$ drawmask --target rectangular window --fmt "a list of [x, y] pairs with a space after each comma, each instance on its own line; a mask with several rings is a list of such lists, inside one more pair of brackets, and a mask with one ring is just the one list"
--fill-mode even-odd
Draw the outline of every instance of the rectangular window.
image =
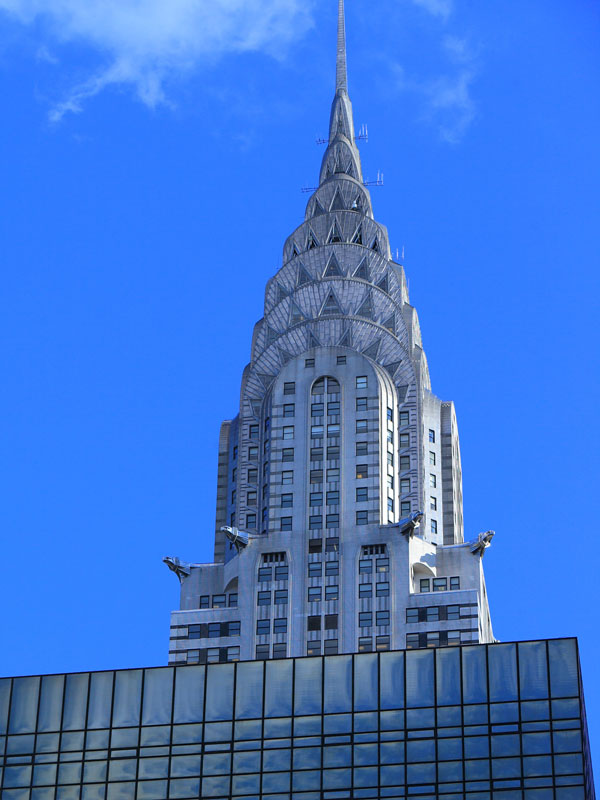
[[373, 648], [373, 642], [372, 637], [360, 637], [358, 643], [358, 648], [359, 652], [372, 652]]
[[359, 586], [359, 598], [371, 598], [373, 594], [372, 583], [360, 583]]
[[212, 596], [212, 608], [226, 608], [226, 594], [216, 594]]
[[356, 511], [356, 525], [364, 525], [368, 524], [368, 511]]
[[356, 466], [356, 480], [364, 479], [368, 478], [368, 465], [362, 464]]
[[334, 655], [338, 654], [338, 639], [326, 639], [324, 642], [324, 655]]
[[433, 578], [433, 591], [447, 591], [447, 578]]
[[316, 641], [311, 641], [307, 643], [307, 656], [317, 656], [321, 655], [321, 640], [314, 640]]
[[274, 593], [274, 605], [283, 605], [288, 603], [288, 593], [286, 589], [282, 590], [276, 590]]
[[405, 455], [400, 457], [400, 471], [403, 472], [409, 471], [411, 467], [410, 464], [410, 456]]
[[314, 492], [310, 494], [310, 507], [318, 507], [323, 505], [323, 492]]
[[387, 503], [388, 513], [393, 514], [394, 512], [394, 502], [393, 498], [388, 498]]
[[456, 605], [447, 606], [447, 620], [455, 620], [460, 619], [460, 606]]
[[275, 575], [274, 577], [275, 581], [287, 581], [289, 576], [289, 569], [287, 563], [286, 565], [276, 566], [275, 569]]
[[388, 475], [387, 478], [387, 487], [389, 490], [393, 490], [393, 475]]
[[368, 408], [368, 398], [366, 397], [357, 397], [356, 400], [356, 411], [366, 411]]
[[356, 434], [363, 434], [368, 432], [368, 420], [364, 419], [365, 420], [356, 420]]
[[406, 623], [417, 623], [419, 620], [419, 608], [406, 608]]
[[451, 577], [450, 580], [450, 589], [453, 590], [460, 590], [460, 577]]
[[311, 461], [318, 462], [323, 460], [323, 448], [311, 448], [310, 455]]
[[340, 476], [340, 468], [331, 468], [327, 470], [327, 482], [335, 482], [339, 480]]
[[208, 595], [202, 595], [204, 596], [200, 596], [199, 607], [201, 609], [206, 609], [210, 607], [210, 596]]
[[339, 587], [336, 585], [325, 586], [325, 601], [331, 601], [338, 600], [339, 596]]
[[356, 442], [356, 456], [363, 456], [368, 455], [368, 443], [366, 442]]
[[332, 438], [339, 437], [340, 433], [340, 425], [337, 423], [331, 423], [333, 424], [328, 424], [327, 429], [327, 433], [328, 437]]
[[401, 504], [401, 514], [403, 518], [409, 516], [411, 512], [411, 502], [409, 501], [402, 501]]
[[327, 492], [326, 498], [326, 502], [328, 506], [339, 505], [339, 491], [335, 490], [336, 491], [331, 491]]
[[372, 559], [361, 559], [359, 562], [359, 574], [371, 574], [373, 571], [373, 564]]
[[420, 646], [419, 641], [419, 633], [411, 633], [406, 635], [406, 649], [419, 649]]
[[340, 365], [345, 365], [346, 363], [346, 356], [337, 356], [337, 364]]
[[221, 623], [209, 623], [208, 628], [208, 638], [220, 638], [221, 634]]
[[273, 634], [283, 634], [287, 633], [287, 617], [277, 618], [273, 620]]
[[388, 407], [387, 410], [387, 420], [393, 422], [394, 417], [393, 410], [393, 409]]
[[323, 567], [322, 562], [310, 562], [308, 565], [308, 577], [310, 578], [321, 577], [323, 573]]
[[285, 659], [287, 655], [287, 647], [286, 643], [273, 643], [273, 659]]
[[310, 484], [319, 484], [323, 482], [323, 470], [310, 470]]
[[358, 376], [356, 379], [356, 388], [359, 389], [367, 389], [368, 387], [368, 380], [367, 376]]
[[437, 478], [435, 474], [430, 474], [430, 479], [429, 484], [431, 488], [436, 488], [437, 486]]
[[236, 490], [233, 490], [231, 493], [231, 504], [235, 504], [236, 500]]
[[294, 417], [295, 415], [295, 404], [285, 404], [283, 407], [283, 417], [286, 418]]
[[376, 636], [376, 651], [386, 651], [390, 649], [390, 638], [387, 634], [382, 636]]
[[335, 513], [336, 514], [328, 514], [326, 517], [326, 528], [329, 529], [339, 528], [339, 514]]
[[257, 635], [268, 635], [270, 632], [270, 619], [263, 619], [261, 620], [257, 620], [257, 624], [256, 631]]
[[426, 622], [438, 622], [440, 619], [439, 607], [430, 607], [426, 609]]
[[281, 508], [288, 508], [293, 507], [293, 493], [286, 493], [281, 495]]
[[262, 644], [256, 646], [256, 660], [267, 660], [269, 657], [270, 644]]
[[377, 573], [387, 573], [389, 570], [389, 558], [382, 558], [376, 560], [376, 569]]
[[403, 478], [400, 482], [400, 488], [401, 494], [410, 494], [411, 490], [411, 482], [410, 478]]
[[429, 429], [429, 442], [431, 443], [435, 443], [436, 440], [435, 431], [431, 429]]
[[435, 452], [431, 451], [429, 453], [429, 464], [432, 465], [436, 465], [436, 456]]
[[324, 412], [324, 403], [313, 403], [311, 406], [311, 417], [319, 417], [323, 416]]
[[236, 518], [236, 517], [235, 513], [231, 513], [233, 514], [230, 514], [230, 525], [231, 527], [235, 526]]
[[[247, 494], [246, 498], [248, 506], [249, 505], [256, 505], [257, 499], [257, 492], [255, 491], [248, 491]], [[232, 502], [234, 502], [233, 499]]]
[[338, 630], [338, 614], [329, 614], [325, 616], [325, 630]]
[[431, 521], [431, 533], [436, 534], [437, 534], [438, 530], [438, 525], [437, 520], [433, 519]]
[[322, 541], [321, 537], [316, 539], [309, 539], [308, 553], [322, 553]]
[[268, 510], [267, 506], [262, 508], [261, 516], [263, 524], [267, 522], [268, 518]]
[[339, 561], [326, 561], [325, 564], [325, 576], [339, 576]]
[[249, 438], [252, 439], [258, 439], [259, 437], [259, 426], [256, 424], [254, 424], [249, 426]]
[[282, 485], [289, 485], [293, 484], [294, 477], [294, 473], [292, 470], [288, 470], [281, 473], [281, 481]]
[[285, 384], [284, 382], [284, 387], [283, 394], [286, 395], [294, 395], [295, 393], [295, 382], [286, 382]]
[[230, 593], [228, 596], [228, 606], [231, 608], [237, 608], [238, 606], [238, 596], [237, 592], [235, 593]]
[[257, 446], [252, 446], [248, 448], [248, 459], [252, 461], [253, 460], [258, 460], [259, 450]]
[[405, 449], [410, 447], [410, 435], [408, 434], [401, 434], [399, 437], [399, 445], [400, 449]]
[[294, 461], [294, 448], [283, 448], [282, 451], [282, 461], [285, 462], [290, 462]]
[[309, 359], [305, 359], [305, 368], [311, 368], [315, 366], [315, 359], [313, 358], [307, 358]]
[[234, 446], [232, 452], [233, 461], [234, 460], [236, 460], [238, 455], [238, 447], [236, 446]]
[[307, 631], [312, 632], [321, 630], [321, 616], [314, 615], [307, 617]]
[[401, 411], [399, 415], [399, 423], [400, 427], [404, 427], [409, 425], [410, 423], [410, 415], [408, 411]]
[[324, 434], [324, 425], [311, 425], [311, 437], [314, 439], [318, 438], [322, 438]]
[[248, 469], [247, 476], [248, 483], [253, 484], [257, 484], [258, 482], [258, 470], [254, 468], [250, 468], [252, 469]]
[[294, 430], [295, 430], [294, 426], [284, 426], [283, 429], [283, 434], [282, 438], [286, 440], [289, 440], [294, 438]]
[[394, 463], [394, 458], [393, 453], [388, 452], [387, 455], [387, 463], [389, 467], [393, 467]]
[[232, 482], [236, 483], [237, 473], [237, 468], [233, 468], [232, 471]]
[[340, 455], [340, 450], [339, 446], [329, 446], [327, 449], [327, 459], [330, 461], [338, 459]]
[[356, 502], [368, 502], [368, 487], [357, 487], [356, 490]]
[[318, 530], [322, 529], [323, 525], [323, 519], [321, 515], [311, 515], [309, 518], [309, 530]]
[[376, 597], [385, 597], [389, 596], [389, 582], [384, 582], [376, 583]]
[[264, 422], [264, 430], [268, 435], [268, 431], [270, 430], [270, 419], [271, 418], [267, 417]]
[[390, 623], [390, 613], [388, 609], [383, 611], [376, 611], [376, 625], [380, 627], [384, 626], [388, 626]]
[[326, 552], [338, 552], [339, 546], [339, 537], [335, 536], [328, 536], [326, 539], [326, 546], [325, 548]]
[[259, 582], [263, 582], [272, 580], [272, 567], [260, 567], [258, 571], [258, 578]]
[[322, 595], [322, 587], [309, 587], [308, 592], [308, 602], [317, 602], [321, 601]]
[[429, 592], [430, 590], [430, 579], [420, 579], [420, 592]]
[[437, 498], [433, 496], [430, 496], [430, 510], [436, 511], [437, 509]]
[[270, 449], [270, 441], [268, 440], [264, 441], [263, 452], [266, 456], [269, 453]]
[[327, 406], [327, 411], [329, 416], [336, 416], [340, 414], [340, 401], [330, 401]]
[[372, 612], [359, 612], [359, 628], [365, 628], [372, 627]]
[[387, 435], [387, 440], [388, 444], [393, 444], [393, 432], [392, 430], [388, 430]]
[[460, 631], [448, 631], [447, 636], [448, 646], [454, 646], [459, 645], [461, 640]]
[[257, 595], [257, 606], [267, 606], [271, 604], [271, 591], [259, 591]]
[[292, 529], [292, 517], [282, 517], [280, 521], [280, 530], [283, 531], [291, 531]]
[[440, 643], [440, 639], [439, 632], [427, 632], [426, 637], [427, 635], [427, 648], [434, 647], [438, 647]]

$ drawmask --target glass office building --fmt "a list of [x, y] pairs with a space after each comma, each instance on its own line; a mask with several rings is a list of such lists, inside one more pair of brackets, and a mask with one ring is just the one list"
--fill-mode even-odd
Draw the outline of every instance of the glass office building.
[[554, 640], [231, 663], [17, 678], [0, 681], [0, 753], [2, 757], [2, 800], [161, 800], [169, 798], [235, 798], [275, 800], [341, 800], [345, 798], [434, 798], [482, 800], [583, 800], [594, 796], [576, 639]]

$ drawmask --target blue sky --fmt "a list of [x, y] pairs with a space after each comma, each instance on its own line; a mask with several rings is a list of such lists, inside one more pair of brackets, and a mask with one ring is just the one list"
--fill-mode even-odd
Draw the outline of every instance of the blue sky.
[[[0, 93], [2, 97], [0, 218], [3, 282], [0, 304], [2, 511], [2, 675], [161, 664], [167, 659], [169, 611], [177, 605], [177, 582], [160, 561], [166, 553], [196, 562], [211, 559], [219, 423], [236, 414], [241, 373], [249, 355], [252, 326], [262, 315], [264, 285], [280, 265], [283, 240], [301, 222], [307, 197], [299, 190], [316, 182], [322, 152], [314, 139], [326, 134], [335, 60], [335, 2], [287, 0], [180, 0], [166, 5], [155, 0], [0, 0]], [[435, 393], [457, 405], [462, 446], [467, 537], [492, 527], [498, 532], [485, 563], [496, 635], [503, 640], [575, 635], [579, 636], [594, 745], [600, 742], [600, 689], [597, 678], [598, 353], [600, 5], [594, 0], [377, 0], [347, 0], [350, 88], [357, 124], [368, 123], [371, 141], [361, 147], [365, 176], [385, 175], [385, 187], [372, 190], [376, 217], [389, 227], [393, 250], [404, 248], [412, 301], [419, 312]]]

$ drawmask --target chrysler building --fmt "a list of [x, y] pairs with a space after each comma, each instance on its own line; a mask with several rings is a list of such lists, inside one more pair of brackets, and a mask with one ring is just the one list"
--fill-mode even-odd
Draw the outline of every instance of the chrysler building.
[[494, 642], [481, 558], [494, 535], [490, 531], [464, 539], [461, 459], [455, 406], [433, 394], [417, 313], [411, 304], [403, 265], [392, 259], [387, 229], [375, 219], [370, 194], [363, 179], [347, 79], [344, 4], [339, 0], [337, 71], [328, 140], [317, 187], [307, 204], [304, 220], [284, 243], [282, 267], [266, 284], [263, 316], [252, 333], [250, 361], [242, 374], [239, 414], [221, 425], [219, 445], [214, 563], [198, 564], [172, 558], [164, 559], [181, 581], [181, 608], [172, 613], [169, 664], [183, 664], [436, 647]]

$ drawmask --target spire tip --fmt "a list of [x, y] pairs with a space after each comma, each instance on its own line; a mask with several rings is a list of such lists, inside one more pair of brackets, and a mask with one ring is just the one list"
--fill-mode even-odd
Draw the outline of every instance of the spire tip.
[[345, 16], [344, 0], [338, 0], [338, 35], [337, 58], [336, 85], [336, 92], [342, 91], [347, 92], [347, 68], [346, 45]]

